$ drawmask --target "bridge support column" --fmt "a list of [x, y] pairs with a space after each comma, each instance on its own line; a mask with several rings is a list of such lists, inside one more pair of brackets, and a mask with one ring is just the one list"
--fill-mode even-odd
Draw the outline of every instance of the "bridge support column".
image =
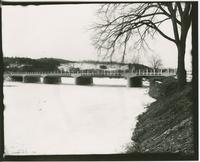
[[23, 76], [12, 76], [10, 77], [12, 82], [13, 81], [23, 82]]
[[40, 77], [38, 76], [24, 76], [23, 78], [23, 82], [26, 83], [36, 83], [40, 82]]
[[57, 84], [61, 83], [61, 77], [53, 76], [47, 76], [43, 78], [43, 83], [50, 84]]
[[142, 87], [142, 77], [133, 77], [131, 78], [127, 78], [127, 87]]
[[75, 84], [78, 85], [92, 85], [93, 83], [93, 78], [91, 77], [76, 77], [75, 80]]

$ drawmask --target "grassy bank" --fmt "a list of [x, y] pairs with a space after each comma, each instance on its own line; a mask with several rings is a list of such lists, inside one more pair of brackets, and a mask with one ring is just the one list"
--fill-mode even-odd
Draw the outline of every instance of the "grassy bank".
[[141, 153], [182, 153], [188, 155], [194, 153], [193, 144], [193, 124], [192, 111], [193, 107], [192, 100], [192, 89], [191, 85], [187, 85], [183, 90], [177, 90], [177, 85], [176, 80], [169, 78], [162, 83], [157, 83], [155, 82], [151, 84], [150, 95], [155, 97], [156, 95], [157, 100], [148, 107], [146, 112], [138, 116], [138, 121], [132, 137], [133, 144], [127, 148], [127, 152], [130, 153], [140, 152]]

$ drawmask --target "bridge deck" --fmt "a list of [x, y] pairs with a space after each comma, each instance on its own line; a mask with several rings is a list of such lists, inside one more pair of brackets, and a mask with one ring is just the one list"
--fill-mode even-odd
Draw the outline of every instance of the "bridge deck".
[[152, 71], [146, 70], [137, 70], [139, 71], [130, 72], [126, 72], [110, 71], [106, 71], [88, 72], [48, 72], [50, 73], [44, 72], [15, 72], [5, 73], [4, 76], [12, 77], [13, 76], [22, 76], [20, 77], [29, 76], [33, 76], [44, 77], [48, 76], [57, 77], [94, 77], [105, 78], [103, 77], [116, 78], [123, 78], [142, 77], [146, 77], [167, 76], [175, 76], [176, 74], [176, 70], [167, 70], [165, 71], [161, 70], [157, 71], [153, 70]]

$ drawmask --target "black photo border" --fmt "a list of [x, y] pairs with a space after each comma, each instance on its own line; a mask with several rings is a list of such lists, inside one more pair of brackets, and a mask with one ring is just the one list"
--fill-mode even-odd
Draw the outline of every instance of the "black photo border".
[[[59, 161], [142, 161], [148, 161], [152, 160], [156, 161], [167, 160], [167, 161], [172, 160], [198, 160], [198, 1], [184, 1], [186, 2], [190, 2], [193, 4], [192, 19], [192, 54], [193, 58], [192, 63], [193, 73], [192, 87], [193, 85], [193, 115], [194, 143], [194, 147], [195, 153], [192, 155], [188, 155], [165, 153], [157, 153], [151, 154], [147, 153], [143, 154], [142, 153], [126, 154], [108, 154], [104, 155], [100, 154], [82, 155], [23, 155], [5, 155], [4, 152], [5, 148], [4, 147], [4, 118], [3, 111], [4, 113], [3, 94], [3, 72], [4, 74], [3, 65], [3, 60], [2, 37], [2, 6], [7, 5], [13, 6], [18, 5], [22, 6], [35, 5], [57, 5], [80, 4], [87, 4], [110, 3], [138, 3], [135, 1], [64, 1], [58, 1], [42, 1], [38, 2], [34, 1], [29, 2], [13, 1], [1, 1], [0, 4], [0, 100], [0, 157], [0, 161]], [[145, 1], [139, 1], [144, 3]], [[151, 1], [146, 1], [147, 2]]]

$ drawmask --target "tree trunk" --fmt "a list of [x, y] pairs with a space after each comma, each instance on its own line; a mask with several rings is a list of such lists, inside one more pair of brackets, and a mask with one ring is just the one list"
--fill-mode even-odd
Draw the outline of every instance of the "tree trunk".
[[[197, 86], [198, 88], [198, 33], [197, 35], [198, 29], [198, 4], [197, 2], [193, 2], [192, 11], [192, 79], [193, 85]], [[197, 89], [197, 93], [198, 95], [198, 91]]]
[[185, 41], [184, 44], [182, 40], [182, 43], [177, 44], [178, 54], [178, 67], [177, 71], [178, 83], [179, 88], [182, 89], [186, 84], [186, 77], [185, 62]]

